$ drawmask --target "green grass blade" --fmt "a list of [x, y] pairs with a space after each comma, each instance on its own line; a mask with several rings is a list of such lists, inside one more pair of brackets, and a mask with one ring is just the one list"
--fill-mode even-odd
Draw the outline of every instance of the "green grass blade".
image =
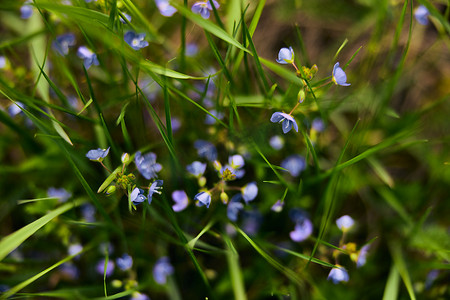
[[394, 264], [391, 267], [388, 278], [386, 284], [382, 300], [397, 300], [398, 298], [399, 285], [400, 275], [397, 269]]
[[412, 283], [409, 274], [408, 270], [406, 266], [400, 246], [396, 244], [392, 243], [389, 246], [394, 263], [395, 267], [400, 275], [405, 285], [411, 300], [416, 300], [416, 299]]
[[232, 242], [227, 235], [223, 235], [224, 240], [227, 246], [227, 250], [226, 254], [228, 265], [230, 272], [231, 281], [233, 289], [234, 295], [234, 299], [239, 300], [247, 300], [243, 278], [241, 270], [239, 263], [239, 256]]

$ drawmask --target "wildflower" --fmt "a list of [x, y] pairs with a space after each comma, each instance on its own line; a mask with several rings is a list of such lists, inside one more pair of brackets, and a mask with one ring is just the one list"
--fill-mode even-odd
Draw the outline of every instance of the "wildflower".
[[422, 25], [428, 25], [429, 22], [428, 17], [430, 14], [428, 10], [425, 6], [421, 5], [414, 10], [414, 16], [417, 21], [418, 22]]
[[106, 277], [109, 277], [113, 272], [115, 267], [114, 262], [113, 262], [109, 260], [106, 266], [106, 270], [105, 267], [105, 260], [101, 260], [97, 263], [96, 267], [96, 271], [101, 275], [106, 274]]
[[282, 125], [282, 129], [284, 134], [288, 133], [294, 126], [295, 131], [298, 132], [298, 127], [296, 122], [294, 118], [289, 114], [284, 113], [280, 112], [275, 112], [271, 117], [270, 121], [274, 123], [278, 123], [283, 122]]
[[79, 58], [83, 59], [84, 68], [89, 69], [92, 64], [97, 65], [99, 65], [99, 62], [95, 53], [94, 54], [91, 50], [84, 46], [82, 46], [78, 48], [77, 54]]
[[364, 245], [360, 250], [357, 258], [357, 262], [356, 263], [358, 268], [364, 265], [365, 265], [368, 252], [370, 245]]
[[337, 62], [334, 66], [332, 74], [332, 80], [336, 85], [345, 86], [349, 86], [350, 84], [345, 81], [347, 81], [347, 77], [345, 73], [342, 68], [339, 67], [339, 62]]
[[258, 188], [256, 184], [256, 182], [250, 182], [242, 188], [242, 196], [247, 205], [249, 201], [251, 201], [255, 199], [258, 193]]
[[150, 44], [148, 42], [144, 40], [145, 36], [145, 33], [142, 33], [138, 34], [132, 31], [127, 31], [124, 36], [124, 38], [125, 42], [131, 46], [134, 50], [138, 50], [142, 48], [146, 47]]
[[123, 12], [122, 15], [123, 13], [124, 19], [121, 15], [120, 18], [121, 19], [119, 19], [121, 23], [126, 24], [126, 19], [129, 22], [131, 22], [132, 17], [128, 14]]
[[198, 161], [194, 161], [194, 162], [186, 167], [187, 171], [196, 177], [201, 177], [204, 173], [206, 169], [206, 163], [202, 163]]
[[275, 202], [271, 208], [271, 210], [278, 213], [281, 212], [284, 206], [284, 202], [283, 202], [280, 200], [279, 199], [276, 203]]
[[198, 155], [205, 158], [210, 161], [215, 161], [217, 158], [217, 151], [215, 147], [212, 143], [202, 140], [198, 140], [194, 142], [194, 146], [197, 150]]
[[21, 113], [23, 108], [25, 107], [23, 103], [18, 101], [14, 101], [16, 102], [12, 104], [8, 107], [8, 112], [11, 117], [14, 117], [20, 113]]
[[348, 282], [349, 278], [348, 272], [347, 271], [344, 267], [337, 265], [336, 264], [337, 268], [332, 268], [328, 276], [327, 280], [332, 280], [334, 284], [336, 284], [342, 281]]
[[437, 270], [432, 270], [428, 272], [425, 283], [425, 289], [427, 289], [427, 290], [431, 287], [434, 282], [439, 276], [439, 271]]
[[65, 262], [67, 263], [63, 263], [59, 268], [60, 273], [64, 276], [65, 279], [74, 280], [78, 279], [79, 277], [79, 270], [74, 264], [70, 262]]
[[237, 194], [232, 197], [227, 206], [227, 216], [231, 221], [236, 222], [238, 217], [239, 212], [244, 208], [243, 204], [240, 201], [241, 197], [242, 198], [241, 194]]
[[311, 129], [316, 131], [317, 132], [321, 132], [325, 129], [325, 125], [322, 119], [320, 118], [315, 118], [312, 122]]
[[256, 235], [262, 222], [262, 216], [260, 212], [256, 210], [252, 210], [254, 211], [247, 211], [243, 213], [243, 220], [244, 218], [242, 225], [243, 230], [249, 235]]
[[137, 167], [139, 172], [148, 180], [157, 177], [157, 172], [161, 171], [162, 167], [159, 163], [156, 163], [156, 154], [150, 152], [144, 155], [143, 156], [139, 150], [135, 155], [135, 163]]
[[208, 209], [209, 208], [211, 200], [211, 194], [208, 192], [201, 192], [197, 194], [196, 194], [194, 198], [194, 200], [198, 201], [196, 205], [200, 207], [205, 205]]
[[152, 201], [152, 197], [154, 193], [161, 194], [160, 188], [162, 190], [163, 180], [155, 180], [151, 185], [149, 189], [148, 198], [148, 202], [150, 205]]
[[346, 232], [354, 225], [354, 221], [350, 216], [346, 215], [344, 215], [336, 220], [336, 223], [340, 230], [344, 232]]
[[0, 56], [0, 69], [4, 69], [6, 66], [6, 58], [4, 56]]
[[174, 273], [174, 269], [172, 265], [171, 265], [168, 257], [164, 256], [159, 259], [155, 264], [154, 268], [153, 269], [153, 276], [155, 281], [159, 284], [165, 284], [167, 280], [167, 276], [168, 276]]
[[208, 115], [207, 113], [205, 120], [205, 124], [210, 125], [211, 125], [215, 124], [217, 120], [213, 117], [210, 114], [211, 114], [217, 118], [217, 119], [222, 120], [224, 116], [223, 113], [219, 112], [218, 112], [214, 109], [212, 109]]
[[144, 190], [138, 188], [134, 188], [131, 194], [130, 193], [130, 198], [131, 202], [135, 205], [137, 205], [143, 202], [146, 198], [144, 195]]
[[171, 120], [171, 125], [173, 134], [174, 133], [178, 131], [180, 129], [182, 124], [180, 119], [176, 117], [172, 117]]
[[[193, 12], [201, 15], [204, 19], [208, 19], [210, 15], [210, 9], [212, 12], [213, 8], [208, 0], [205, 1], [199, 1], [194, 4], [191, 9], [192, 11]], [[220, 7], [219, 3], [217, 1], [213, 0], [212, 0], [213, 4], [216, 9]]]
[[304, 241], [305, 240], [312, 234], [313, 230], [313, 225], [311, 221], [307, 218], [303, 218], [302, 221], [298, 222], [297, 223], [295, 227], [294, 231], [290, 232], [290, 237], [293, 241], [298, 242]]
[[277, 135], [271, 137], [269, 143], [272, 148], [276, 150], [281, 150], [284, 146], [284, 140], [281, 136]]
[[125, 253], [125, 254], [122, 255], [122, 257], [117, 258], [116, 261], [117, 266], [123, 271], [129, 270], [132, 266], [133, 262], [133, 260], [131, 256]]
[[198, 52], [198, 47], [197, 45], [193, 43], [190, 43], [186, 45], [185, 55], [191, 57], [195, 56]]
[[31, 4], [31, 0], [28, 0], [24, 2], [24, 4], [20, 7], [21, 17], [23, 19], [27, 19], [31, 17], [33, 13], [33, 6], [29, 5], [30, 2]]
[[308, 218], [308, 214], [304, 211], [300, 209], [296, 208], [294, 208], [289, 211], [289, 216], [291, 220], [295, 223], [299, 223], [303, 222], [303, 220]]
[[291, 46], [288, 48], [281, 48], [278, 54], [278, 58], [276, 61], [281, 64], [293, 64], [294, 62], [294, 52]]
[[[70, 255], [74, 255], [82, 251], [83, 249], [82, 245], [78, 243], [74, 244], [73, 244], [69, 246], [68, 250], [68, 254]], [[76, 258], [80, 257], [78, 256], [74, 257]]]
[[175, 190], [172, 194], [172, 198], [175, 203], [172, 207], [175, 212], [179, 212], [183, 210], [188, 206], [189, 200], [187, 195], [185, 191], [181, 190]]
[[69, 47], [75, 46], [75, 35], [71, 33], [67, 33], [57, 36], [56, 38], [52, 43], [52, 48], [56, 51], [62, 56], [68, 55], [69, 51]]
[[230, 180], [234, 180], [235, 178], [239, 179], [242, 178], [245, 174], [245, 170], [241, 169], [245, 164], [244, 158], [240, 155], [234, 155], [229, 157], [228, 162], [225, 166], [220, 168], [220, 172], [223, 178], [224, 172], [228, 169], [234, 177], [234, 178]]
[[296, 155], [291, 155], [289, 156], [281, 162], [281, 167], [289, 171], [290, 174], [294, 177], [295, 177], [299, 176], [302, 171], [305, 170], [306, 166], [306, 162], [303, 156], [298, 155], [294, 154]]
[[81, 206], [81, 212], [83, 219], [87, 222], [91, 222], [91, 223], [96, 221], [95, 216], [96, 211], [94, 206], [93, 205], [89, 203], [86, 203]]
[[107, 156], [109, 152], [110, 147], [106, 148], [108, 149], [99, 149], [101, 148], [90, 150], [86, 155], [86, 157], [90, 159], [90, 160], [97, 161], [101, 162]]
[[150, 299], [146, 294], [138, 293], [140, 292], [136, 292], [132, 293], [130, 300], [150, 300]]
[[71, 193], [67, 191], [63, 188], [59, 188], [50, 187], [47, 191], [47, 196], [53, 198], [58, 198], [59, 200], [59, 202], [66, 202], [72, 195]]
[[168, 17], [172, 16], [177, 11], [174, 7], [170, 5], [168, 0], [155, 0], [157, 6], [161, 14], [162, 15]]

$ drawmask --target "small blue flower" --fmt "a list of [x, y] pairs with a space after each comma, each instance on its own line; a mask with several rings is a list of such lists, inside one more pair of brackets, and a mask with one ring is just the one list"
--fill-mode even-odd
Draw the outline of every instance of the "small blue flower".
[[[201, 15], [204, 19], [208, 19], [210, 15], [210, 10], [212, 11], [213, 9], [209, 1], [210, 0], [205, 0], [207, 1], [199, 1], [194, 4], [191, 9], [192, 11], [193, 12]], [[214, 0], [212, 1], [216, 9], [220, 6], [218, 2]]]
[[290, 156], [289, 156], [281, 162], [281, 167], [289, 171], [290, 174], [294, 177], [295, 177], [299, 176], [302, 171], [306, 169], [306, 163], [305, 158], [299, 155], [292, 155]]
[[153, 269], [153, 276], [155, 281], [159, 284], [165, 284], [167, 281], [167, 276], [168, 276], [174, 273], [174, 269], [172, 265], [171, 265], [168, 257], [164, 256], [159, 259], [155, 264], [154, 268]]
[[[69, 246], [68, 250], [68, 254], [70, 255], [74, 255], [82, 251], [83, 249], [82, 245], [78, 243], [77, 244], [73, 244]], [[80, 258], [79, 257], [79, 255], [74, 258], [76, 259]]]
[[360, 250], [358, 255], [356, 265], [357, 263], [357, 268], [361, 267], [361, 266], [365, 265], [368, 253], [370, 246], [371, 245], [364, 245]]
[[[207, 114], [205, 120], [205, 124], [210, 125], [211, 125], [215, 124], [217, 120], [213, 117], [211, 115]], [[210, 114], [211, 114], [217, 118], [217, 119], [222, 120], [224, 116], [222, 112], [218, 112], [214, 109], [213, 108], [210, 112]]]
[[337, 62], [334, 66], [332, 74], [332, 80], [336, 85], [345, 86], [350, 86], [350, 83], [347, 83], [347, 77], [345, 73], [342, 68], [339, 67], [339, 62]]
[[298, 126], [294, 118], [289, 114], [284, 113], [280, 112], [275, 112], [271, 117], [270, 121], [274, 123], [278, 123], [282, 122], [282, 129], [284, 134], [285, 134], [290, 131], [293, 127], [296, 132], [298, 132]]
[[64, 189], [65, 188], [59, 188], [50, 187], [47, 191], [47, 196], [53, 198], [58, 198], [59, 200], [59, 202], [66, 202], [71, 196], [72, 198], [72, 194]]
[[242, 188], [242, 196], [247, 205], [249, 201], [251, 201], [255, 199], [258, 193], [258, 188], [256, 184], [256, 182], [250, 182]]
[[341, 231], [346, 232], [354, 225], [354, 221], [350, 216], [346, 215], [344, 215], [336, 220], [336, 223], [338, 227]]
[[210, 161], [215, 161], [217, 158], [217, 150], [215, 146], [211, 143], [203, 140], [198, 140], [194, 142], [194, 146], [197, 150], [199, 156], [205, 158]]
[[150, 300], [150, 298], [145, 294], [137, 292], [133, 292], [135, 293], [132, 293], [130, 300]]
[[8, 113], [11, 117], [15, 117], [17, 115], [23, 111], [21, 110], [25, 108], [25, 107], [23, 103], [18, 101], [14, 101], [16, 102], [12, 104], [8, 107]]
[[428, 17], [430, 14], [428, 10], [425, 6], [421, 5], [414, 10], [414, 16], [417, 21], [418, 22], [422, 25], [428, 25], [429, 23]]
[[322, 119], [320, 118], [315, 118], [312, 122], [311, 128], [317, 132], [321, 132], [325, 129], [325, 125]]
[[108, 149], [101, 149], [101, 148], [90, 150], [86, 155], [86, 157], [90, 159], [90, 160], [97, 161], [101, 162], [107, 156], [109, 152], [110, 147], [106, 148]]
[[313, 230], [313, 225], [311, 221], [307, 218], [304, 218], [301, 222], [297, 222], [294, 231], [290, 232], [290, 237], [293, 241], [298, 242], [304, 241], [305, 240], [312, 234]]
[[81, 212], [83, 219], [87, 222], [92, 223], [96, 221], [95, 216], [96, 211], [95, 207], [91, 204], [90, 203], [86, 203], [81, 206]]
[[194, 162], [186, 167], [186, 168], [188, 172], [196, 177], [201, 177], [204, 173], [206, 169], [206, 163], [202, 163], [198, 161], [194, 161]]
[[94, 54], [91, 50], [84, 46], [82, 46], [78, 48], [77, 54], [79, 58], [83, 59], [84, 68], [89, 69], [92, 64], [97, 65], [99, 65], [99, 62], [95, 53]]
[[281, 212], [284, 206], [284, 202], [280, 201], [282, 200], [277, 200], [277, 202], [273, 204], [273, 207], [272, 205], [271, 210], [278, 213]]
[[208, 192], [201, 192], [197, 194], [196, 194], [194, 198], [195, 201], [199, 201], [195, 204], [200, 207], [202, 206], [206, 206], [208, 208], [209, 208], [211, 200], [211, 194]]
[[117, 258], [116, 261], [117, 266], [123, 271], [129, 270], [132, 266], [133, 262], [133, 260], [131, 256], [125, 253], [125, 254], [122, 255], [122, 257]]
[[75, 40], [75, 35], [71, 33], [68, 33], [57, 36], [56, 38], [52, 43], [52, 48], [56, 51], [62, 56], [68, 55], [69, 51], [69, 47], [71, 47], [75, 46], [76, 41]]
[[33, 6], [32, 6], [28, 4], [32, 2], [31, 0], [28, 0], [23, 3], [25, 4], [20, 7], [21, 17], [23, 19], [27, 19], [31, 17], [33, 13]]
[[152, 197], [154, 193], [161, 194], [162, 184], [163, 186], [163, 180], [155, 180], [151, 185], [149, 189], [148, 198], [148, 202], [150, 205], [152, 201]]
[[170, 5], [168, 0], [155, 0], [157, 6], [161, 14], [162, 15], [168, 17], [172, 16], [175, 12], [177, 12], [176, 8]]
[[185, 191], [181, 190], [175, 190], [172, 194], [172, 198], [175, 203], [172, 207], [175, 212], [179, 212], [183, 210], [188, 206], [189, 202], [189, 201], [188, 197]]
[[292, 64], [294, 61], [294, 52], [292, 47], [288, 47], [290, 48], [281, 48], [278, 54], [278, 58], [276, 61], [281, 64]]
[[332, 280], [334, 284], [338, 284], [338, 283], [343, 281], [348, 282], [349, 278], [348, 272], [347, 271], [344, 267], [337, 265], [335, 265], [339, 268], [332, 268], [328, 276], [327, 280]]
[[131, 46], [134, 50], [140, 50], [140, 49], [148, 46], [149, 44], [148, 42], [144, 40], [145, 36], [145, 33], [142, 33], [138, 34], [132, 31], [127, 31], [124, 36], [124, 38], [125, 42]]
[[271, 137], [269, 143], [272, 148], [276, 150], [281, 150], [284, 146], [284, 140], [281, 136], [277, 135]]
[[433, 270], [431, 270], [427, 275], [425, 282], [425, 288], [426, 290], [430, 289], [434, 282], [439, 276], [439, 271], [435, 269]]
[[122, 13], [124, 17], [124, 19], [121, 15], [119, 19], [121, 23], [126, 24], [127, 22], [125, 21], [131, 22], [132, 18], [130, 15], [124, 12], [122, 12]]
[[244, 206], [240, 201], [240, 199], [243, 197], [239, 194], [235, 194], [237, 195], [233, 196], [227, 206], [227, 216], [231, 221], [235, 222], [237, 221], [239, 212], [243, 210]]
[[6, 58], [4, 56], [0, 56], [0, 69], [4, 69], [6, 66]]
[[67, 263], [63, 263], [59, 268], [60, 273], [61, 272], [64, 277], [73, 280], [75, 280], [79, 278], [79, 273], [80, 273], [78, 269], [74, 264], [70, 262], [65, 262]]
[[197, 45], [193, 43], [190, 43], [186, 45], [185, 55], [189, 57], [191, 57], [195, 56], [198, 52], [198, 50], [199, 50]]
[[254, 211], [244, 211], [243, 216], [242, 228], [247, 234], [252, 236], [257, 234], [261, 225], [263, 218], [260, 212], [256, 210], [252, 210]]
[[245, 160], [244, 159], [241, 155], [237, 154], [237, 155], [230, 156], [228, 160], [229, 165], [234, 169], [238, 169], [242, 168], [245, 164]]
[[138, 170], [144, 177], [145, 178], [149, 180], [157, 177], [157, 173], [162, 170], [162, 166], [158, 163], [156, 163], [156, 154], [150, 152], [144, 155], [143, 156], [139, 150], [135, 155], [135, 163], [138, 169]]
[[133, 204], [136, 205], [137, 205], [141, 203], [146, 200], [146, 198], [144, 194], [144, 190], [138, 188], [134, 188], [130, 195], [130, 199]]
[[106, 277], [109, 277], [113, 273], [115, 266], [113, 261], [109, 260], [106, 267], [106, 272], [105, 269], [105, 260], [101, 260], [97, 263], [96, 268], [96, 270], [98, 274], [99, 274], [103, 276], [105, 272], [106, 273]]

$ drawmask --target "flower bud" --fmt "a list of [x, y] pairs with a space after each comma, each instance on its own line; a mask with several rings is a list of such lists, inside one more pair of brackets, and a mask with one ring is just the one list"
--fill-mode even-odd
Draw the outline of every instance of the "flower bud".
[[123, 153], [121, 157], [122, 164], [123, 162], [124, 164], [128, 162], [130, 158], [130, 157], [128, 153]]
[[224, 192], [221, 192], [220, 197], [221, 201], [225, 204], [227, 204], [229, 199], [228, 195]]
[[108, 195], [113, 194], [116, 190], [116, 186], [112, 185], [108, 187], [106, 191], [107, 196]]
[[298, 102], [301, 103], [303, 102], [306, 96], [306, 95], [303, 89], [301, 89], [298, 94]]
[[206, 181], [207, 181], [205, 177], [203, 176], [199, 178], [198, 179], [198, 183], [200, 187], [204, 187], [206, 185]]
[[117, 280], [113, 280], [111, 283], [111, 284], [114, 288], [118, 288], [122, 287], [122, 281], [115, 279]]

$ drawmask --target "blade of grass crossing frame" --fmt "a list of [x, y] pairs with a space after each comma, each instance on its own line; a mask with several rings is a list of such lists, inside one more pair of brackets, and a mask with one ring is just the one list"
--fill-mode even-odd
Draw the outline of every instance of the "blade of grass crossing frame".
[[398, 298], [399, 285], [400, 275], [397, 269], [394, 264], [392, 264], [386, 284], [382, 300], [397, 300]]
[[405, 285], [411, 300], [416, 300], [413, 287], [409, 273], [405, 263], [401, 249], [399, 245], [392, 241], [389, 245], [390, 250], [394, 263], [394, 265], [403, 281]]
[[18, 247], [28, 238], [45, 225], [51, 221], [55, 218], [67, 211], [82, 204], [84, 201], [77, 200], [63, 205], [51, 211], [42, 217], [35, 221], [25, 226], [11, 234], [3, 238], [0, 242], [0, 261], [4, 259], [9, 253]]
[[[338, 184], [338, 176], [339, 172], [337, 172], [335, 167], [325, 191], [323, 199], [324, 207], [318, 236], [311, 253], [309, 263], [305, 266], [307, 267], [312, 260], [326, 230], [326, 228], [333, 211], [334, 199], [334, 194]], [[357, 120], [343, 148], [335, 165], [338, 166], [343, 158], [344, 154], [355, 131], [359, 123], [359, 120]]]
[[297, 23], [295, 26], [300, 49], [304, 63], [307, 66], [311, 66], [311, 63], [305, 47], [300, 29]]
[[333, 61], [335, 61], [341, 51], [345, 46], [348, 42], [348, 38], [347, 40], [346, 38], [339, 48], [336, 53], [333, 59]]
[[173, 146], [172, 126], [171, 121], [171, 113], [170, 108], [169, 97], [167, 87], [167, 81], [166, 77], [164, 77], [163, 82], [163, 88], [164, 102], [165, 108], [166, 126], [168, 139]]
[[212, 38], [210, 34], [205, 30], [205, 35], [212, 50], [216, 58], [222, 69], [224, 74], [228, 80], [228, 81], [233, 82], [232, 78], [225, 64], [224, 60], [223, 60], [219, 51]]
[[234, 295], [234, 299], [239, 300], [245, 300], [247, 299], [245, 291], [245, 287], [241, 270], [239, 263], [239, 256], [232, 242], [227, 235], [222, 235], [225, 242], [227, 250], [226, 253], [227, 261], [230, 274], [230, 279], [232, 284]]

